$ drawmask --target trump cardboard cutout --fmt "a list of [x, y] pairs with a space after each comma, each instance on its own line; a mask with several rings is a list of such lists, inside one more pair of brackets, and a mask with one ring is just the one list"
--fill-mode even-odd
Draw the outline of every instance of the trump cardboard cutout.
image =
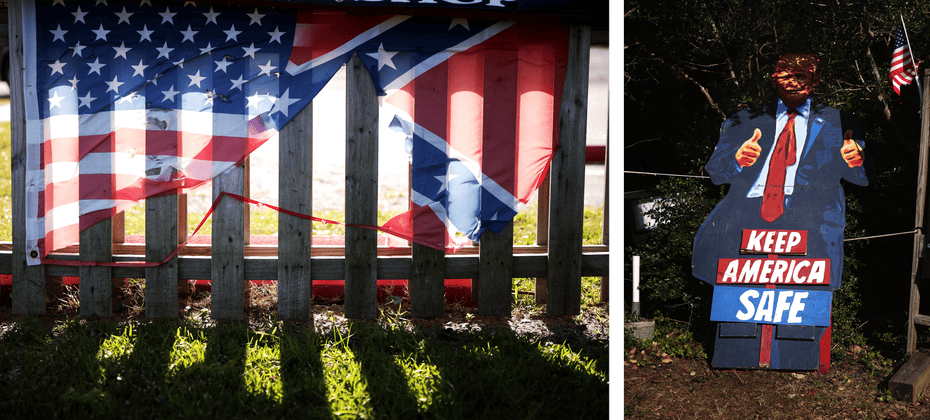
[[773, 84], [778, 93], [778, 100], [759, 109], [739, 111], [723, 124], [719, 141], [705, 169], [715, 184], [730, 184], [729, 191], [704, 222], [694, 240], [692, 261], [693, 275], [714, 286], [711, 320], [718, 322], [712, 365], [716, 367], [803, 370], [829, 370], [830, 315], [833, 291], [840, 287], [843, 262], [843, 236], [845, 224], [845, 198], [840, 179], [862, 186], [868, 185], [863, 164], [865, 155], [858, 119], [853, 115], [813, 103], [810, 97], [819, 82], [819, 59], [810, 54], [787, 54], [780, 58], [772, 75]]

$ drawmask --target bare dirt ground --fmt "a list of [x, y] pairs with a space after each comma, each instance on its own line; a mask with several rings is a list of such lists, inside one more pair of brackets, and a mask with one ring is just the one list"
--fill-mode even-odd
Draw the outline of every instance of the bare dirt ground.
[[914, 404], [892, 400], [887, 382], [899, 367], [884, 363], [875, 364], [870, 362], [868, 349], [854, 346], [832, 357], [832, 370], [828, 373], [712, 369], [705, 358], [678, 358], [665, 355], [653, 348], [624, 348], [624, 417], [650, 419], [930, 419], [930, 401], [925, 396]]
[[[544, 306], [517, 305], [509, 317], [490, 317], [477, 315], [477, 308], [455, 303], [447, 304], [443, 317], [426, 319], [410, 317], [410, 300], [398, 298], [391, 303], [379, 304], [379, 319], [374, 321], [398, 323], [409, 330], [417, 329], [424, 333], [453, 334], [484, 330], [527, 336], [534, 340], [567, 343], [573, 348], [596, 352], [607, 352], [609, 348], [609, 314], [607, 304], [584, 309], [579, 316], [546, 316]], [[127, 283], [114, 283], [114, 295], [111, 302], [113, 321], [140, 321], [145, 319], [143, 283], [131, 281]], [[243, 319], [258, 330], [275, 322], [276, 300], [276, 287], [272, 284], [253, 285]], [[313, 307], [313, 327], [323, 333], [335, 328], [344, 329], [353, 321], [344, 316], [343, 300], [337, 299], [322, 299], [315, 296]], [[77, 287], [65, 285], [63, 295], [47, 300], [46, 314], [41, 321], [50, 326], [64, 320], [77, 318], [79, 306]], [[217, 322], [210, 318], [210, 298], [208, 293], [194, 291], [193, 293], [182, 293], [179, 300], [178, 316], [191, 318], [205, 327]], [[9, 304], [0, 305], [0, 331], [18, 318], [13, 315]]]

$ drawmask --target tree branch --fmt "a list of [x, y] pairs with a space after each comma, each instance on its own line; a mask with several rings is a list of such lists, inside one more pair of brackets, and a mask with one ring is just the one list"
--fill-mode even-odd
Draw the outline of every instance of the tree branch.
[[704, 95], [710, 105], [720, 116], [722, 121], [725, 121], [727, 117], [725, 113], [721, 111], [714, 101], [709, 92], [705, 87], [695, 80], [682, 70], [675, 65], [667, 63], [653, 53], [649, 54], [661, 63], [667, 65], [676, 72], [679, 76], [697, 86]]
[[725, 45], [718, 30], [717, 26], [713, 17], [708, 10], [706, 2], [703, 6], [706, 15], [707, 15], [716, 38], [717, 43], [720, 45], [722, 51], [725, 58], [726, 63], [729, 70], [731, 79], [737, 87], [741, 87], [735, 73], [731, 60], [727, 54]]
[[[882, 79], [881, 77], [873, 56], [871, 52], [871, 47], [866, 47], [866, 53], [868, 57], [876, 80], [880, 87], [882, 83]], [[878, 91], [878, 98], [882, 103], [884, 107], [884, 114], [887, 121], [892, 122], [892, 118], [890, 109], [881, 91]]]

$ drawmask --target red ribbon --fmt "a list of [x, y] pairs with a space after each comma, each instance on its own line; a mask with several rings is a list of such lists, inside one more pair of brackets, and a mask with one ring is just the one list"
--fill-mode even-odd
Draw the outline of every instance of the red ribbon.
[[171, 253], [160, 262], [138, 261], [107, 262], [85, 261], [73, 261], [49, 259], [41, 259], [42, 264], [52, 265], [86, 267], [94, 266], [109, 267], [156, 267], [164, 264], [177, 255], [180, 251], [203, 226], [217, 207], [219, 202], [224, 196], [228, 196], [241, 202], [270, 208], [280, 213], [327, 224], [359, 227], [379, 231], [407, 240], [413, 240], [409, 236], [400, 234], [382, 227], [362, 224], [350, 224], [299, 213], [228, 192], [221, 192], [192, 234]]

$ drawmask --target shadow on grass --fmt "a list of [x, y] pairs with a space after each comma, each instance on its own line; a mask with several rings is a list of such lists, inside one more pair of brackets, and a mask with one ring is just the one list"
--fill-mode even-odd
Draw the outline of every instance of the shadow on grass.
[[517, 337], [506, 328], [478, 332], [438, 334], [427, 341], [423, 352], [437, 367], [443, 381], [437, 390], [440, 404], [430, 410], [435, 417], [452, 418], [607, 418], [609, 406], [609, 386], [606, 370], [602, 371], [603, 378], [596, 372], [597, 360], [586, 361], [566, 351], [566, 347], [553, 343], [538, 343], [529, 338]]
[[406, 372], [394, 359], [411, 357], [417, 349], [417, 341], [407, 334], [396, 334], [369, 323], [356, 322], [350, 327], [351, 333], [349, 344], [360, 366], [360, 374], [364, 378], [371, 405], [371, 410], [375, 418], [396, 418], [412, 419], [421, 418], [423, 413], [418, 412], [417, 397], [410, 388]]
[[[324, 372], [322, 360], [322, 339], [319, 334], [315, 334], [312, 329], [290, 324], [283, 324], [279, 348], [280, 370], [283, 394], [281, 404], [284, 418], [333, 418], [332, 408], [329, 403], [324, 378]], [[307, 410], [310, 406], [314, 410]]]
[[507, 328], [468, 333], [443, 330], [407, 332], [397, 326], [350, 322], [346, 330], [323, 331], [280, 323], [255, 331], [245, 324], [223, 324], [212, 327], [195, 326], [191, 320], [146, 322], [66, 321], [53, 329], [35, 322], [6, 328], [0, 340], [0, 391], [8, 397], [0, 400], [0, 412], [13, 418], [349, 418], [359, 414], [381, 419], [442, 418], [606, 418], [608, 411], [608, 383], [605, 353], [586, 356], [564, 346], [518, 337]]

